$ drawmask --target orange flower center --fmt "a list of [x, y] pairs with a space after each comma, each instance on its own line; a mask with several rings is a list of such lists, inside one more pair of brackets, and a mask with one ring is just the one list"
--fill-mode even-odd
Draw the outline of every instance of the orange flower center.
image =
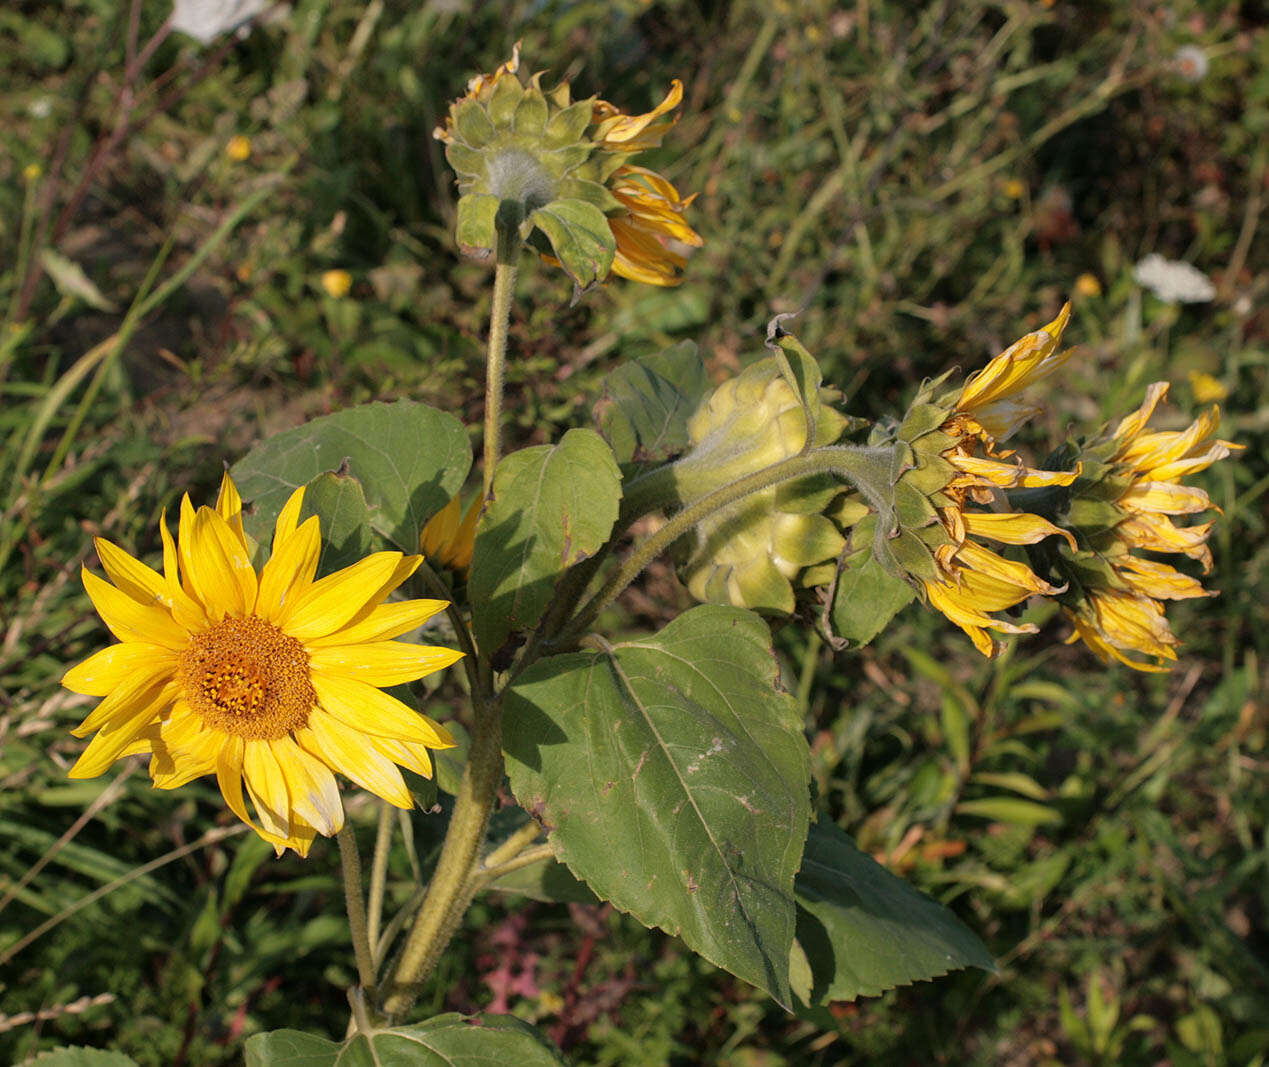
[[177, 673], [186, 699], [203, 720], [206, 727], [252, 740], [274, 740], [305, 726], [317, 698], [311, 682], [308, 654], [303, 645], [260, 617], [253, 615], [242, 618], [226, 617], [218, 624], [192, 638], [181, 658]]

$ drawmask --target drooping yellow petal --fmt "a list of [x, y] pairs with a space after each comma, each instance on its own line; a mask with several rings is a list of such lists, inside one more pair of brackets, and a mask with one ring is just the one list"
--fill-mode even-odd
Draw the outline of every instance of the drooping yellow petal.
[[95, 777], [101, 774], [118, 758], [141, 730], [157, 720], [161, 712], [169, 706], [171, 697], [164, 687], [151, 687], [148, 691], [150, 699], [146, 702], [132, 705], [132, 710], [128, 717], [117, 717], [103, 724], [68, 773], [69, 778], [82, 779]]
[[1015, 545], [1035, 544], [1049, 536], [1059, 536], [1065, 538], [1073, 550], [1077, 547], [1073, 535], [1040, 516], [1026, 513], [966, 511], [962, 515], [965, 530], [968, 535], [985, 537], [1003, 543]]
[[1166, 395], [1170, 386], [1168, 382], [1155, 382], [1148, 387], [1144, 401], [1137, 411], [1125, 417], [1118, 425], [1112, 436], [1125, 444], [1121, 447], [1127, 447], [1143, 430], [1158, 405]]
[[458, 651], [437, 646], [423, 646], [397, 641], [370, 642], [310, 648], [310, 664], [315, 672], [359, 680], [373, 686], [383, 687], [401, 684], [424, 677], [457, 661], [464, 654]]
[[261, 824], [267, 833], [281, 839], [288, 839], [291, 835], [290, 800], [286, 777], [272, 750], [271, 743], [265, 740], [248, 740], [245, 745], [243, 763], [243, 779]]
[[1158, 599], [1189, 599], [1214, 595], [1203, 588], [1199, 581], [1178, 571], [1170, 565], [1130, 555], [1124, 555], [1115, 561], [1115, 568], [1120, 577], [1139, 593]]
[[366, 743], [363, 735], [334, 718], [319, 711], [313, 715], [307, 728], [296, 732], [295, 738], [300, 746], [330, 766], [334, 766], [353, 781], [398, 807], [408, 810], [414, 806], [413, 798], [396, 764]]
[[322, 835], [331, 836], [338, 832], [344, 821], [344, 810], [335, 779], [329, 767], [322, 761], [305, 751], [289, 736], [267, 742], [285, 778], [292, 811]]
[[656, 119], [678, 107], [682, 100], [683, 86], [680, 80], [674, 79], [670, 89], [663, 100], [651, 112], [635, 116], [623, 114], [604, 100], [595, 101], [594, 118], [597, 125], [591, 138], [609, 150], [638, 151], [659, 145], [661, 138], [673, 122], [654, 124]]
[[1119, 499], [1119, 504], [1129, 510], [1139, 512], [1154, 512], [1170, 514], [1191, 514], [1210, 509], [1212, 505], [1207, 493], [1196, 487], [1179, 485], [1163, 481], [1140, 481], [1133, 484]]
[[1039, 577], [1026, 564], [1007, 559], [972, 541], [967, 541], [957, 553], [957, 561], [971, 569], [966, 576], [993, 578], [1005, 585], [1012, 585], [1029, 593], [1054, 594], [1062, 591]]

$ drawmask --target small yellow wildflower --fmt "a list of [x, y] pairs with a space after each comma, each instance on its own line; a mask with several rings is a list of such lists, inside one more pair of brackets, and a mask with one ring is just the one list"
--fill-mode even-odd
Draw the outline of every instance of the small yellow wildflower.
[[[73, 732], [77, 737], [96, 733], [69, 773], [72, 778], [94, 778], [123, 755], [150, 754], [150, 775], [158, 788], [171, 789], [213, 773], [229, 808], [280, 852], [289, 847], [306, 856], [315, 834], [334, 835], [344, 823], [335, 770], [400, 808], [414, 805], [397, 765], [431, 776], [430, 750], [452, 747], [449, 731], [380, 689], [427, 676], [461, 658], [455, 650], [394, 641], [445, 607], [441, 600], [387, 601], [388, 596], [417, 569], [419, 557], [384, 551], [315, 581], [321, 545], [318, 517], [299, 523], [304, 490], [298, 488], [277, 518], [271, 557], [257, 575], [243, 530], [240, 495], [226, 474], [215, 508], [195, 508], [183, 497], [176, 541], [162, 520], [163, 574], [158, 573], [109, 541], [96, 539], [97, 552], [110, 583], [83, 569], [84, 586], [102, 618], [121, 643], [107, 647], [68, 671], [61, 683], [74, 692], [105, 698]], [[260, 823], [252, 820], [243, 799], [244, 782]]]
[[1078, 276], [1074, 284], [1075, 292], [1081, 297], [1092, 298], [1102, 295], [1102, 285], [1095, 275], [1086, 272]]
[[1196, 401], [1202, 404], [1217, 403], [1226, 399], [1229, 394], [1228, 388], [1218, 379], [1210, 374], [1200, 371], [1189, 371], [1188, 378], [1192, 393]]
[[1010, 199], [1019, 200], [1025, 195], [1027, 188], [1024, 182], [1017, 178], [1012, 178], [1007, 180], [1003, 183], [1002, 190], [1004, 195]]
[[252, 147], [250, 139], [243, 135], [234, 135], [227, 142], [225, 148], [225, 155], [233, 162], [240, 163], [250, 158]]
[[342, 299], [348, 295], [352, 286], [352, 276], [348, 271], [341, 269], [332, 269], [323, 272], [320, 279], [323, 290], [331, 297], [335, 299]]
[[28, 183], [33, 183], [39, 179], [43, 173], [42, 166], [37, 163], [30, 163], [25, 166], [22, 172], [24, 180]]

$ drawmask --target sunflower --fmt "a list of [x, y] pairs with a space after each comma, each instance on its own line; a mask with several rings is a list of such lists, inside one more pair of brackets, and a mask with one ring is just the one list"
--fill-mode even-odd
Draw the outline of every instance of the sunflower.
[[932, 498], [942, 530], [942, 542], [934, 548], [935, 576], [920, 579], [928, 601], [967, 634], [982, 654], [993, 657], [1000, 649], [988, 631], [1016, 634], [1037, 632], [1035, 624], [1018, 624], [993, 614], [1013, 608], [1034, 594], [1051, 595], [1064, 591], [1035, 574], [1027, 564], [1008, 559], [981, 544], [975, 537], [1008, 545], [1033, 545], [1050, 536], [1062, 536], [1075, 545], [1071, 535], [1042, 516], [1023, 512], [975, 510], [973, 505], [999, 504], [999, 490], [1071, 485], [1079, 473], [1031, 469], [1013, 458], [1014, 453], [997, 449], [997, 442], [1009, 437], [1041, 408], [1023, 402], [1018, 394], [1051, 376], [1075, 350], [1057, 351], [1070, 314], [1068, 303], [1053, 322], [1014, 343], [964, 384], [926, 447], [940, 449], [938, 469], [946, 472], [948, 478]]
[[[95, 544], [109, 582], [83, 569], [84, 587], [103, 620], [119, 641], [69, 670], [61, 682], [73, 692], [105, 698], [72, 733], [79, 737], [95, 734], [69, 773], [72, 778], [94, 778], [123, 755], [150, 754], [150, 775], [156, 788], [173, 789], [203, 775], [215, 774], [228, 807], [280, 852], [289, 847], [305, 856], [316, 833], [331, 836], [343, 826], [344, 813], [334, 774], [336, 770], [398, 807], [411, 808], [414, 802], [397, 765], [431, 776], [430, 750], [453, 746], [446, 729], [380, 689], [430, 675], [461, 657], [455, 650], [395, 641], [447, 606], [440, 600], [386, 601], [417, 567], [421, 557], [383, 551], [323, 578], [315, 579], [321, 544], [318, 517], [299, 522], [304, 490], [298, 488], [277, 517], [271, 556], [258, 575], [251, 564], [238, 491], [226, 474], [214, 509], [182, 500], [176, 542], [162, 519], [163, 571], [162, 575], [103, 538]], [[244, 802], [243, 783], [260, 822], [253, 821]]]
[[1082, 640], [1105, 661], [1116, 660], [1142, 671], [1164, 671], [1176, 657], [1177, 638], [1169, 625], [1162, 601], [1213, 596], [1196, 579], [1163, 562], [1136, 555], [1134, 551], [1186, 555], [1209, 572], [1213, 563], [1207, 542], [1214, 520], [1179, 527], [1172, 518], [1215, 509], [1205, 490], [1181, 484], [1183, 477], [1203, 470], [1243, 446], [1213, 438], [1220, 424], [1219, 408], [1213, 406], [1184, 430], [1147, 432], [1147, 423], [1168, 391], [1168, 382], [1149, 385], [1142, 407], [1122, 420], [1110, 437], [1087, 448], [1089, 474], [1073, 487], [1072, 526], [1080, 536], [1080, 549], [1063, 560], [1072, 575], [1072, 593], [1063, 606], [1074, 630], [1071, 640]]

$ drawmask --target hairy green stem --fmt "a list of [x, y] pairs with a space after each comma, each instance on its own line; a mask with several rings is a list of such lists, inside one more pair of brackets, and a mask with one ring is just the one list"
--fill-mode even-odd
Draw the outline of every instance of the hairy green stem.
[[519, 237], [500, 224], [498, 231], [498, 246], [491, 311], [486, 374], [486, 398], [484, 428], [484, 496], [490, 497], [494, 474], [501, 452], [501, 424], [506, 352], [510, 312], [513, 299], [519, 249]]
[[382, 919], [387, 870], [391, 840], [393, 806], [380, 798], [375, 845], [373, 855], [369, 889], [367, 925], [368, 929], [368, 940], [372, 958], [377, 954]]
[[526, 849], [495, 866], [488, 866], [481, 871], [475, 885], [476, 889], [484, 888], [492, 884], [505, 875], [522, 868], [544, 860], [553, 857], [553, 849], [549, 844], [543, 843], [535, 847]]
[[686, 506], [649, 537], [639, 543], [625, 562], [592, 597], [561, 636], [560, 645], [575, 640], [590, 626], [601, 611], [634, 580], [653, 559], [705, 518], [755, 492], [783, 482], [813, 474], [832, 473], [853, 484], [878, 511], [888, 510], [879, 482], [889, 470], [891, 450], [885, 447], [848, 446], [828, 446], [795, 456], [736, 480]]
[[351, 825], [346, 820], [337, 835], [342, 868], [348, 918], [360, 984], [368, 997], [372, 997], [375, 984], [375, 975], [368, 931], [363, 890], [360, 858]]
[[471, 897], [469, 884], [503, 775], [501, 739], [501, 706], [477, 700], [473, 739], [440, 856], [422, 906], [406, 940], [391, 980], [386, 983], [382, 1009], [390, 1018], [399, 1018], [412, 1007], [425, 981], [457, 929]]

